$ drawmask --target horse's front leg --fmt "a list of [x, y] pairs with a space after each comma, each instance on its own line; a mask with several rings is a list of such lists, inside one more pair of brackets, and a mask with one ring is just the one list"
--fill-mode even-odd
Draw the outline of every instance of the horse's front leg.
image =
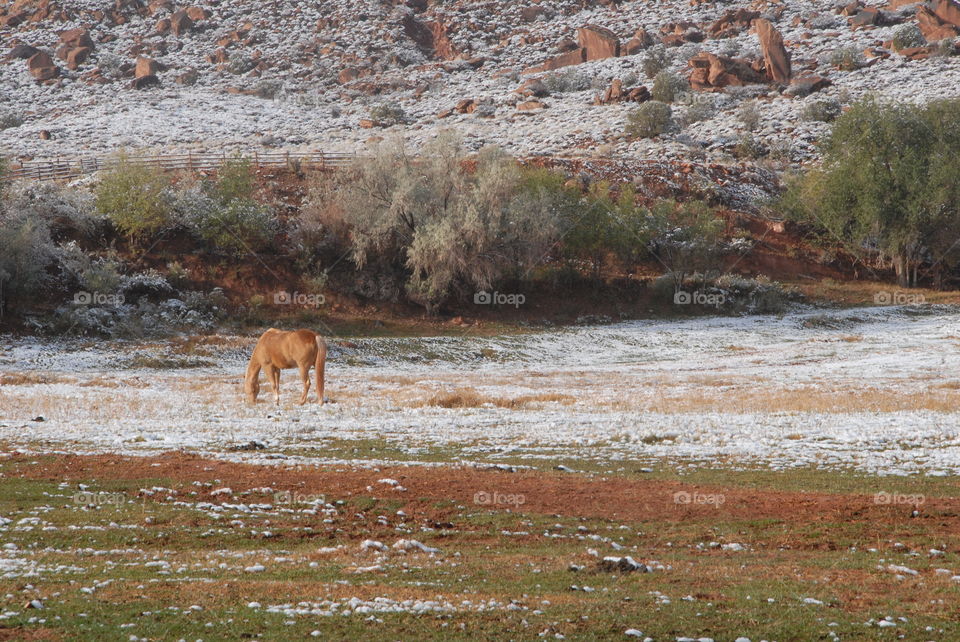
[[280, 400], [279, 382], [280, 376], [280, 369], [271, 365], [267, 373], [271, 380], [275, 398], [275, 404], [279, 406]]

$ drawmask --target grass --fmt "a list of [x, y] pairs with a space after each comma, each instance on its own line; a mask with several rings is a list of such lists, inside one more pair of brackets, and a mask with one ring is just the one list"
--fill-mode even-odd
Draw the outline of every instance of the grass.
[[[960, 586], [932, 570], [960, 566], [960, 534], [939, 531], [934, 519], [900, 528], [865, 521], [788, 524], [775, 519], [694, 518], [683, 522], [668, 516], [631, 523], [405, 499], [402, 506], [408, 517], [397, 516], [402, 502], [367, 496], [327, 497], [333, 507], [316, 516], [282, 506], [214, 512], [192, 495], [190, 479], [88, 480], [91, 492], [119, 493], [124, 499], [92, 509], [73, 502], [78, 483], [18, 478], [19, 464], [4, 462], [0, 514], [15, 521], [4, 527], [3, 540], [18, 547], [1, 556], [28, 560], [40, 573], [30, 578], [0, 575], [0, 639], [38, 637], [85, 640], [126, 639], [131, 635], [153, 639], [303, 639], [315, 630], [332, 639], [529, 639], [545, 632], [575, 639], [624, 639], [623, 631], [633, 627], [658, 640], [693, 637], [801, 640], [825, 638], [831, 630], [844, 639], [957, 639], [960, 629], [953, 607], [960, 595]], [[351, 599], [433, 600], [457, 605], [494, 599], [501, 605], [485, 612], [361, 614], [331, 616], [269, 612], [267, 606], [331, 600], [343, 603]], [[695, 478], [697, 482], [767, 488], [867, 489], [876, 479], [813, 471], [781, 473], [709, 470], [685, 476], [656, 472], [656, 478]], [[590, 548], [609, 554], [628, 554], [640, 561], [656, 559], [668, 568], [645, 574], [601, 572]], [[359, 543], [368, 537], [390, 544], [400, 538], [413, 538], [442, 550], [441, 555], [361, 553]], [[912, 490], [955, 494], [956, 480], [897, 480]], [[179, 488], [177, 496], [138, 497], [139, 488]], [[921, 573], [901, 580], [878, 565], [904, 565]], [[887, 616], [907, 618], [888, 630], [864, 624]], [[712, 541], [742, 543], [747, 550], [733, 553], [708, 545]], [[946, 555], [934, 558], [910, 552], [945, 547]], [[43, 610], [23, 608], [33, 598], [43, 602]], [[320, 547], [343, 545], [333, 554], [318, 553]], [[262, 573], [244, 571], [257, 562], [266, 566]], [[370, 442], [359, 447], [376, 453], [381, 446]], [[156, 558], [170, 566], [145, 566]], [[381, 570], [357, 571], [378, 564]]]

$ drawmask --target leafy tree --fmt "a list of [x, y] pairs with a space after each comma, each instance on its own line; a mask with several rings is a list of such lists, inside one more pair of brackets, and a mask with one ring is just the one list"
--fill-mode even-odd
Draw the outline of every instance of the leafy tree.
[[718, 270], [720, 256], [725, 249], [722, 237], [724, 230], [724, 221], [703, 202], [692, 202], [681, 204], [664, 199], [650, 209], [648, 233], [650, 237], [648, 248], [651, 254], [659, 260], [673, 278], [676, 292], [680, 290], [686, 277], [699, 272], [706, 278], [707, 273]]
[[793, 181], [781, 202], [782, 208], [794, 218], [813, 223], [832, 237], [842, 241], [856, 254], [878, 251], [892, 262], [899, 286], [916, 286], [920, 264], [931, 263], [938, 269], [944, 264], [953, 265], [960, 257], [955, 244], [960, 237], [960, 171], [955, 160], [960, 152], [960, 100], [941, 100], [922, 107], [906, 104], [882, 103], [871, 97], [860, 101], [835, 121], [831, 134], [823, 145], [824, 161], [822, 166]]

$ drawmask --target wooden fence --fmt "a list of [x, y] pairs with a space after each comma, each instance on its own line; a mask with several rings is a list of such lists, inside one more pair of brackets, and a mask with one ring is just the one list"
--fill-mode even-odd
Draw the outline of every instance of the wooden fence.
[[[115, 166], [119, 161], [118, 156], [110, 156], [21, 162], [8, 164], [5, 179], [14, 180], [18, 179], [43, 181], [71, 179]], [[294, 167], [305, 170], [331, 168], [350, 164], [355, 158], [354, 154], [342, 153], [308, 152], [304, 153], [288, 152], [276, 152], [266, 153], [254, 152], [239, 155], [259, 168], [282, 167]], [[207, 171], [216, 169], [235, 156], [224, 152], [206, 152], [202, 153], [140, 155], [124, 157], [127, 162], [156, 167], [166, 171]]]

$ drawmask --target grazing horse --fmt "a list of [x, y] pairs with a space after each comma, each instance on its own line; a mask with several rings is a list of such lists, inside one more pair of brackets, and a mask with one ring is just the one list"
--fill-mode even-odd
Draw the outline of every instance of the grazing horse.
[[324, 371], [327, 352], [327, 345], [322, 337], [309, 330], [282, 331], [271, 327], [261, 335], [255, 347], [246, 371], [245, 382], [245, 391], [248, 403], [255, 404], [259, 391], [259, 373], [264, 368], [267, 377], [272, 383], [276, 405], [279, 405], [279, 382], [280, 370], [298, 367], [303, 385], [303, 391], [299, 401], [301, 405], [305, 403], [310, 386], [309, 373], [311, 365], [316, 367], [316, 385], [319, 405], [324, 404]]

